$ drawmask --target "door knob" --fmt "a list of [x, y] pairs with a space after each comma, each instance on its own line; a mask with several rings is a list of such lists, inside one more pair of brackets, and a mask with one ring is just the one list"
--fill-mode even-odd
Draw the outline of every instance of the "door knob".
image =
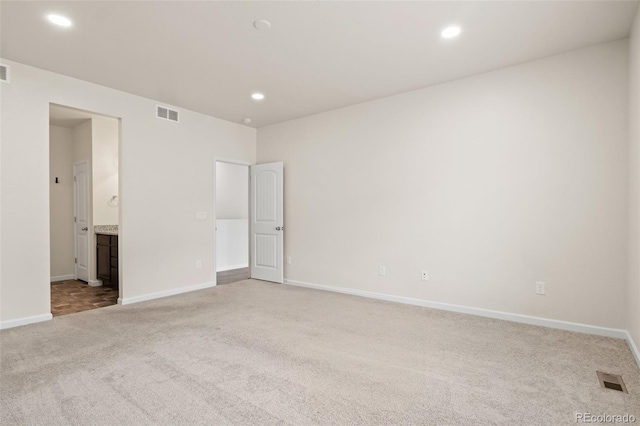
[[88, 229], [88, 227], [84, 227], [80, 229], [83, 231], [87, 231]]
[[280, 228], [279, 226], [275, 228], [278, 232], [279, 231], [281, 230], [281, 226]]

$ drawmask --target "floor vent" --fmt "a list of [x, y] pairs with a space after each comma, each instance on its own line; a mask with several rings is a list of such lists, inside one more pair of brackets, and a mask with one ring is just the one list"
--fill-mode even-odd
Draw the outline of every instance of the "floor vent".
[[597, 375], [601, 386], [604, 388], [610, 389], [626, 393], [628, 393], [626, 386], [622, 378], [622, 376], [618, 375], [601, 372], [597, 370]]
[[6, 65], [4, 65], [0, 64], [0, 81], [3, 82], [9, 83], [9, 67]]
[[179, 122], [179, 115], [178, 111], [170, 109], [170, 108], [162, 106], [157, 106], [157, 115], [156, 113], [157, 118], [163, 119], [176, 122]]

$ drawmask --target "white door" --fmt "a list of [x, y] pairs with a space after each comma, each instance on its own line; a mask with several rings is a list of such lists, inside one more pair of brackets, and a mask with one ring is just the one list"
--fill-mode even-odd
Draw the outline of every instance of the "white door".
[[251, 166], [251, 278], [281, 283], [283, 282], [283, 233], [284, 229], [283, 212], [283, 162], [278, 162]]
[[78, 163], [74, 164], [74, 211], [75, 255], [75, 272], [77, 280], [89, 281], [89, 207], [89, 188], [88, 165], [87, 161], [83, 161]]

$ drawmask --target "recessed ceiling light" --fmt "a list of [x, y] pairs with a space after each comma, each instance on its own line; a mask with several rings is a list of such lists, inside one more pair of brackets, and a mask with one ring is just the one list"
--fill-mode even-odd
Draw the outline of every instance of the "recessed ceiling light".
[[265, 31], [270, 29], [271, 28], [271, 24], [269, 21], [265, 20], [255, 20], [253, 24], [254, 28]]
[[261, 93], [257, 92], [255, 94], [254, 92], [251, 96], [252, 99], [257, 100], [259, 101], [264, 99], [265, 97], [265, 95]]
[[72, 25], [72, 21], [69, 19], [63, 16], [55, 14], [50, 14], [46, 17], [50, 22], [56, 25], [64, 27], [69, 27]]
[[243, 124], [250, 124], [252, 121], [252, 119], [250, 118], [243, 118], [242, 121]]
[[453, 38], [457, 36], [461, 33], [461, 28], [457, 26], [451, 26], [446, 28], [441, 32], [441, 36], [444, 38]]

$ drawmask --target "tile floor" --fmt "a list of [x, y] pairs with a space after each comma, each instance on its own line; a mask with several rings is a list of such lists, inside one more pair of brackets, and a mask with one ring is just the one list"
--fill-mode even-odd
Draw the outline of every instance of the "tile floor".
[[57, 316], [80, 312], [84, 311], [117, 304], [118, 295], [118, 291], [110, 287], [105, 286], [97, 287], [93, 287], [81, 281], [75, 280], [64, 281], [51, 283], [51, 311], [53, 316]]

